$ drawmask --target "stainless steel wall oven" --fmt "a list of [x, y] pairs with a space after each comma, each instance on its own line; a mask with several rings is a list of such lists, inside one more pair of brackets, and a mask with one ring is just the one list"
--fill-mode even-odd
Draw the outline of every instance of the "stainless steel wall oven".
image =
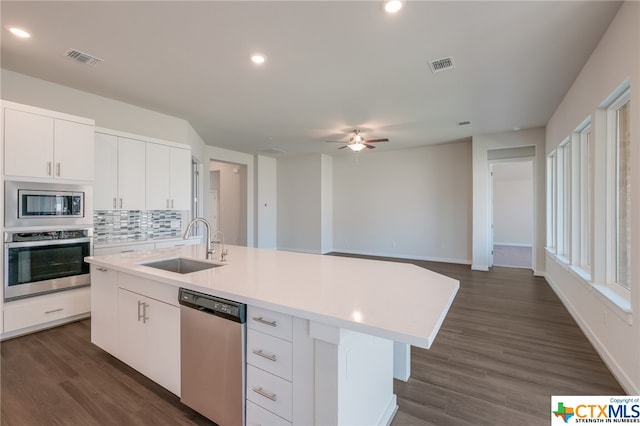
[[89, 266], [83, 259], [91, 254], [91, 249], [92, 228], [81, 229], [52, 231], [7, 231], [4, 235], [4, 274], [4, 300], [6, 301], [83, 286], [90, 284], [90, 275]]

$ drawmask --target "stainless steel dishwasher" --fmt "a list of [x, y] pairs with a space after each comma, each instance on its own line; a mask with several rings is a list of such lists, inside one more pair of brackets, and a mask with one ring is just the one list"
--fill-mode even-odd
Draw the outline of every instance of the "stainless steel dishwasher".
[[179, 298], [181, 314], [181, 401], [220, 426], [234, 426], [243, 425], [245, 421], [245, 356], [246, 334], [246, 305], [186, 289], [180, 287]]

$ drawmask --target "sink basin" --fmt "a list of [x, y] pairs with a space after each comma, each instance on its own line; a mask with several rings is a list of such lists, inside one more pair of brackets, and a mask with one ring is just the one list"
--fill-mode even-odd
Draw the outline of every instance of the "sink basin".
[[154, 268], [176, 273], [185, 274], [219, 267], [224, 265], [182, 258], [174, 258], [170, 259], [142, 264], [141, 265]]

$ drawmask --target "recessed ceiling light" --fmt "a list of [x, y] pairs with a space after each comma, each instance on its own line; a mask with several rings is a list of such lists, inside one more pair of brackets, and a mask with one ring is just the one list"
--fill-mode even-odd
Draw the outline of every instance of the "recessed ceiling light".
[[258, 53], [256, 53], [251, 56], [251, 61], [256, 64], [263, 64], [266, 60], [266, 59], [265, 55]]
[[19, 38], [29, 38], [31, 37], [30, 33], [25, 30], [18, 27], [9, 27], [8, 30], [15, 36]]
[[403, 6], [403, 2], [400, 0], [388, 0], [384, 2], [384, 10], [389, 13], [395, 13], [399, 11]]
[[513, 131], [518, 131], [522, 129], [519, 127], [513, 127]]

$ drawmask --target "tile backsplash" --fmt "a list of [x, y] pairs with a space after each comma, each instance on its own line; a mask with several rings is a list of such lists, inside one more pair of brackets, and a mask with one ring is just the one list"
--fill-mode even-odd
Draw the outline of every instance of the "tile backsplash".
[[141, 241], [145, 240], [178, 237], [181, 235], [182, 223], [182, 212], [174, 210], [150, 210], [146, 211], [134, 210], [95, 210], [93, 215], [94, 231], [94, 245], [122, 242]]

